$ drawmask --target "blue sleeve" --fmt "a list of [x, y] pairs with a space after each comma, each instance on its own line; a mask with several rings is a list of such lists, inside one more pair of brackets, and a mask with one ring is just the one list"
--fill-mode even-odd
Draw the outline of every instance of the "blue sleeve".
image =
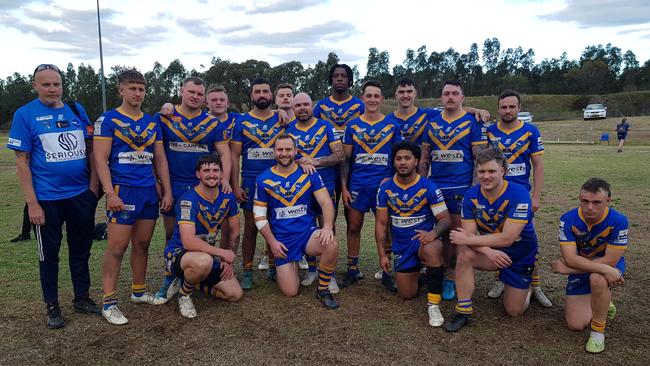
[[360, 99], [359, 101], [360, 105], [359, 110], [360, 115], [364, 114], [365, 112], [365, 105]]
[[93, 125], [92, 125], [88, 116], [87, 113], [84, 108], [80, 103], [76, 102], [75, 103], [77, 108], [79, 112], [79, 117], [81, 124], [82, 122], [82, 127], [84, 131], [84, 138], [87, 139], [92, 139], [94, 133], [93, 132]]
[[321, 101], [318, 101], [314, 107], [313, 112], [313, 116], [316, 118], [321, 118]]
[[155, 123], [155, 128], [154, 128], [156, 135], [156, 142], [162, 142], [163, 140], [163, 136], [162, 131], [160, 127], [160, 124], [155, 120], [152, 121]]
[[387, 204], [388, 200], [388, 196], [386, 190], [386, 184], [382, 184], [379, 189], [378, 191], [376, 200], [377, 200], [376, 204], [376, 208], [379, 209], [387, 209], [388, 205]]
[[31, 133], [29, 123], [26, 117], [23, 109], [19, 109], [14, 115], [8, 139], [7, 147], [13, 150], [30, 152], [32, 149]]
[[239, 215], [239, 210], [237, 204], [236, 198], [235, 198], [234, 194], [231, 193], [228, 197], [229, 200], [228, 205], [229, 203], [228, 210], [228, 217], [234, 217]]
[[199, 204], [190, 199], [186, 197], [187, 195], [183, 194], [176, 205], [175, 211], [177, 223], [186, 222], [194, 224], [197, 222], [198, 213], [199, 209]]
[[570, 218], [570, 213], [566, 213], [560, 217], [559, 229], [558, 238], [561, 245], [566, 244], [576, 244], [576, 239], [572, 229], [572, 222]]
[[433, 130], [432, 123], [428, 122], [430, 123], [427, 123], [426, 127], [422, 136], [422, 144], [434, 145], [431, 136], [433, 134]]
[[628, 244], [628, 221], [626, 217], [620, 214], [613, 226], [611, 234], [610, 240], [608, 240], [608, 245], [611, 245], [621, 249], [627, 248]]
[[531, 135], [530, 140], [531, 138], [530, 144], [531, 154], [537, 154], [544, 151], [544, 147], [542, 137], [541, 137], [539, 129], [534, 126], [531, 125]]
[[345, 127], [345, 129], [343, 139], [343, 144], [348, 145], [353, 145], [353, 140], [352, 135], [353, 135], [351, 123], [347, 123]]
[[[445, 203], [444, 198], [442, 192], [433, 182], [429, 181], [429, 186], [427, 192], [427, 199], [429, 203], [429, 205], [436, 205], [441, 203]], [[425, 179], [427, 178], [423, 178], [421, 179]]]
[[420, 108], [426, 115], [427, 117], [425, 118], [430, 119], [442, 113], [441, 112], [439, 109], [435, 108]]
[[263, 184], [263, 177], [261, 176], [256, 177], [255, 187], [254, 204], [260, 203], [261, 206], [268, 206], [268, 196]]
[[483, 144], [487, 143], [486, 128], [480, 124], [472, 117], [470, 136], [472, 146], [477, 145]]
[[403, 135], [402, 137], [400, 126], [396, 123], [392, 123], [394, 124], [393, 135], [391, 143], [393, 145], [401, 141], [403, 141]]
[[532, 216], [532, 205], [530, 196], [528, 192], [522, 187], [518, 186], [519, 189], [513, 190], [513, 194], [505, 210], [506, 219], [509, 220], [521, 223], [527, 223], [531, 220]]
[[236, 118], [234, 123], [231, 135], [231, 140], [237, 142], [242, 143], [243, 141], [243, 130], [242, 119], [243, 118], [240, 117]]
[[315, 192], [322, 189], [326, 189], [326, 187], [323, 181], [321, 176], [316, 172], [316, 173], [310, 175], [310, 179], [313, 191]]
[[112, 138], [114, 134], [115, 125], [113, 121], [109, 117], [108, 113], [103, 113], [97, 120], [94, 125], [94, 137], [107, 138]]
[[465, 194], [462, 201], [462, 205], [461, 218], [464, 220], [476, 220], [476, 218], [474, 212], [474, 206], [470, 196], [468, 193], [472, 191], [470, 188]]

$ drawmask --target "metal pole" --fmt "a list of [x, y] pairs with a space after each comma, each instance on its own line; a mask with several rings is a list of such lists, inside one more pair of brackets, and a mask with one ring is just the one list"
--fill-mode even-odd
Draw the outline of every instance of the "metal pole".
[[105, 79], [104, 73], [103, 52], [102, 43], [101, 26], [100, 15], [99, 0], [97, 0], [97, 12], [98, 30], [99, 40], [100, 62], [100, 78], [101, 82], [102, 100], [102, 104], [103, 112], [105, 112], [107, 108], [106, 107], [106, 102]]

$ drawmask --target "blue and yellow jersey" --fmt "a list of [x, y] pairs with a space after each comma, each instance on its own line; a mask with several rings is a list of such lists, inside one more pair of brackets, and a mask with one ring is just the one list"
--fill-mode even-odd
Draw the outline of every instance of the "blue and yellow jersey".
[[277, 112], [274, 112], [268, 119], [263, 119], [250, 112], [236, 119], [232, 131], [231, 142], [237, 144], [241, 144], [241, 153], [243, 158], [242, 165], [242, 177], [253, 179], [265, 170], [276, 164], [275, 160], [273, 146], [277, 137], [284, 132], [284, 127], [282, 126]]
[[158, 124], [151, 115], [141, 113], [137, 116], [131, 116], [117, 108], [105, 112], [94, 124], [94, 140], [112, 141], [111, 150], [108, 162], [111, 174], [112, 184], [133, 187], [150, 186], [155, 185], [154, 169], [152, 163], [154, 155], [154, 143], [162, 143], [162, 134]]
[[220, 135], [221, 141], [230, 141], [232, 135], [232, 131], [234, 127], [235, 121], [243, 115], [238, 113], [232, 112], [228, 112], [227, 117], [223, 120], [218, 119], [218, 124], [219, 124], [218, 128]]
[[176, 222], [172, 237], [167, 244], [167, 248], [183, 247], [179, 229], [179, 225], [193, 225], [195, 228], [195, 235], [209, 244], [214, 246], [218, 244], [216, 240], [217, 234], [227, 218], [239, 216], [239, 212], [234, 194], [230, 193], [227, 194], [217, 190], [215, 197], [208, 197], [196, 187], [184, 193], [183, 193], [176, 203]]
[[[331, 155], [333, 150], [333, 143], [341, 143], [334, 135], [334, 128], [328, 123], [315, 117], [304, 126], [295, 121], [289, 124], [285, 132], [296, 139], [297, 146], [297, 150], [296, 160], [304, 156], [312, 158], [319, 158]], [[334, 184], [336, 179], [336, 169], [333, 165], [329, 167], [321, 167], [317, 169], [323, 181], [329, 184]]]
[[506, 178], [509, 181], [517, 183], [531, 190], [530, 178], [531, 172], [531, 156], [540, 155], [544, 153], [544, 149], [543, 142], [537, 127], [529, 123], [525, 123], [522, 121], [517, 121], [517, 126], [510, 130], [506, 129], [501, 122], [492, 125], [487, 128], [487, 137], [488, 141], [491, 145], [500, 149], [504, 154], [507, 159], [508, 167]]
[[467, 113], [455, 120], [448, 120], [444, 112], [432, 118], [428, 125], [422, 140], [422, 144], [428, 144], [431, 149], [431, 173], [430, 178], [442, 189], [469, 187], [472, 182], [474, 163], [472, 152], [472, 147], [476, 145], [483, 145], [487, 143], [484, 128], [478, 123], [473, 115]]
[[180, 110], [179, 106], [175, 106], [172, 116], [167, 117], [159, 113], [154, 116], [160, 126], [169, 167], [171, 184], [176, 185], [186, 185], [191, 186], [198, 183], [195, 173], [195, 164], [202, 155], [212, 153], [215, 149], [215, 144], [222, 143], [229, 143], [224, 134], [224, 124], [219, 124], [219, 120], [205, 112], [201, 111], [192, 116], [185, 115]]
[[[561, 216], [560, 220], [559, 237], [560, 245], [565, 246], [575, 246], [578, 254], [584, 258], [592, 259], [604, 256], [607, 250], [627, 250], [628, 244], [628, 220], [624, 215], [613, 209], [608, 207], [601, 218], [594, 225], [589, 225], [584, 218], [580, 208], [572, 209]], [[619, 269], [625, 269], [625, 258], [622, 256], [617, 265]]]
[[335, 101], [332, 96], [326, 98], [317, 102], [314, 108], [313, 116], [317, 118], [325, 120], [331, 124], [335, 129], [335, 137], [342, 140], [344, 135], [346, 124], [350, 121], [362, 115], [365, 111], [365, 107], [362, 101], [358, 98], [350, 96], [344, 101]]
[[290, 173], [284, 174], [278, 172], [275, 166], [266, 170], [256, 178], [256, 189], [254, 201], [255, 206], [267, 208], [267, 218], [274, 236], [281, 241], [313, 227], [316, 227], [316, 214], [313, 210], [314, 191], [327, 190], [319, 174], [309, 174], [302, 171], [296, 164], [294, 168]]
[[378, 121], [372, 122], [367, 120], [363, 115], [347, 123], [343, 141], [343, 145], [348, 145], [353, 147], [351, 159], [352, 164], [348, 181], [349, 189], [354, 190], [365, 187], [378, 187], [382, 179], [392, 176], [392, 145], [402, 140], [399, 130], [399, 123], [394, 117], [386, 116]]
[[418, 175], [414, 181], [406, 185], [400, 184], [395, 177], [383, 183], [380, 187], [377, 196], [377, 210], [387, 210], [389, 214], [392, 242], [399, 245], [405, 245], [411, 241], [417, 230], [431, 231], [436, 224], [435, 216], [443, 212], [447, 209], [442, 193], [433, 182]]
[[389, 115], [395, 117], [399, 121], [401, 134], [404, 140], [420, 145], [427, 126], [430, 120], [441, 113], [440, 109], [432, 108], [416, 108], [412, 114], [408, 115], [403, 115], [395, 111]]
[[519, 238], [510, 247], [500, 248], [494, 248], [504, 251], [511, 259], [514, 267], [521, 264], [522, 268], [534, 264], [538, 248], [537, 238], [532, 220], [532, 205], [530, 195], [524, 187], [515, 183], [504, 181], [504, 184], [497, 198], [491, 200], [484, 196], [479, 185], [475, 185], [468, 190], [463, 197], [462, 216], [462, 221], [471, 221], [476, 223], [480, 234], [491, 234], [501, 232], [506, 221], [511, 221], [525, 224]]
[[17, 109], [14, 115], [7, 143], [7, 148], [17, 151], [30, 152], [30, 159], [29, 166], [32, 176], [33, 186], [37, 199], [46, 201], [63, 199], [73, 197], [82, 193], [89, 188], [89, 172], [85, 139], [92, 137], [93, 128], [84, 109], [80, 104], [76, 104], [80, 116], [76, 115], [65, 102], [61, 108], [52, 108], [42, 103], [38, 98]]

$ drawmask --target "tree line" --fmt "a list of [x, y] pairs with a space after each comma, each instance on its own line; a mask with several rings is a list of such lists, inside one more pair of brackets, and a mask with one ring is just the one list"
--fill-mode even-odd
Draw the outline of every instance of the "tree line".
[[[362, 79], [357, 68], [353, 67], [355, 78], [354, 93], [358, 93], [361, 83], [368, 79], [378, 79], [385, 87], [385, 96], [393, 97], [395, 85], [401, 77], [410, 77], [416, 81], [419, 97], [424, 98], [439, 97], [442, 81], [455, 78], [463, 83], [465, 94], [469, 96], [494, 95], [507, 88], [526, 94], [605, 94], [627, 91], [650, 90], [650, 59], [642, 65], [631, 50], [624, 52], [611, 44], [586, 46], [578, 60], [570, 60], [565, 52], [558, 58], [545, 59], [535, 64], [533, 48], [525, 51], [521, 47], [503, 49], [497, 37], [484, 40], [481, 50], [476, 43], [472, 44], [468, 53], [461, 54], [452, 48], [442, 52], [428, 51], [424, 45], [416, 50], [408, 49], [402, 62], [390, 69], [390, 53], [373, 48], [369, 49], [365, 75]], [[342, 61], [335, 53], [329, 53], [327, 59], [306, 67], [296, 60], [272, 67], [266, 61], [250, 60], [239, 63], [214, 57], [205, 71], [189, 70], [177, 58], [166, 67], [155, 61], [152, 69], [143, 73], [148, 83], [147, 96], [143, 110], [153, 113], [166, 101], [179, 102], [179, 90], [182, 80], [188, 76], [200, 76], [209, 84], [222, 84], [228, 89], [232, 109], [242, 111], [250, 108], [247, 91], [252, 80], [257, 77], [266, 77], [274, 86], [283, 81], [293, 84], [297, 90], [307, 92], [316, 100], [329, 94], [328, 71], [331, 66]], [[91, 119], [102, 113], [100, 74], [91, 66], [82, 64], [75, 68], [70, 62], [63, 71], [64, 99], [75, 99], [85, 106]], [[6, 129], [16, 109], [35, 97], [31, 90], [32, 75], [14, 74], [0, 81], [0, 128]], [[116, 89], [117, 73], [130, 67], [118, 65], [108, 70], [106, 77], [107, 104], [109, 108], [120, 104]]]

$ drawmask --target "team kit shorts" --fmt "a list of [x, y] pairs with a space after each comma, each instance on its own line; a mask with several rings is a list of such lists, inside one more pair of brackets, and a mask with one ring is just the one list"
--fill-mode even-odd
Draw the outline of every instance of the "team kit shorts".
[[109, 222], [125, 225], [133, 225], [136, 220], [157, 220], [159, 213], [159, 202], [157, 192], [155, 186], [143, 187], [132, 187], [115, 185], [114, 188], [117, 195], [123, 202], [125, 206], [124, 210], [116, 212], [107, 211], [107, 215]]

